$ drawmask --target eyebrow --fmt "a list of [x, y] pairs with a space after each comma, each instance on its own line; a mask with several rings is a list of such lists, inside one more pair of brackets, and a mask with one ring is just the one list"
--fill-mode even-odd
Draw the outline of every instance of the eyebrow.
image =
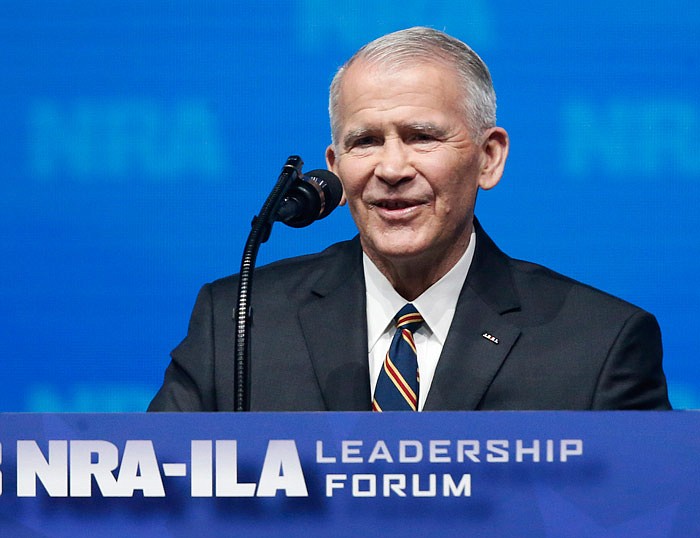
[[419, 132], [431, 134], [438, 136], [444, 136], [446, 132], [445, 128], [430, 122], [417, 122], [413, 123], [409, 123], [405, 124], [400, 127], [401, 130], [406, 130], [410, 132]]
[[[444, 137], [446, 134], [446, 130], [431, 122], [410, 122], [410, 123], [399, 124], [399, 132], [418, 132], [431, 134], [437, 137]], [[349, 147], [356, 140], [366, 136], [374, 135], [379, 129], [368, 127], [359, 127], [348, 132], [343, 138], [343, 143], [345, 147]]]
[[376, 129], [373, 129], [364, 127], [360, 127], [352, 130], [347, 133], [343, 138], [343, 143], [344, 147], [349, 147], [356, 140], [361, 138], [372, 134], [376, 132]]

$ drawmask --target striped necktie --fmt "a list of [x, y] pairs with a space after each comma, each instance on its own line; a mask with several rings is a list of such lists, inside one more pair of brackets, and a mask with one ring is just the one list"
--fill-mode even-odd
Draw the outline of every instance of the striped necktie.
[[416, 411], [418, 407], [419, 385], [419, 378], [416, 349], [413, 334], [423, 322], [423, 318], [411, 303], [403, 307], [395, 317], [396, 330], [377, 382], [372, 407], [373, 411]]

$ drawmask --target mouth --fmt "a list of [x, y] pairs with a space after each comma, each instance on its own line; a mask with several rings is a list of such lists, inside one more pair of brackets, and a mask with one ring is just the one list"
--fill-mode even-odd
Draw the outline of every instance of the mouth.
[[386, 209], [390, 210], [403, 209], [417, 205], [416, 203], [408, 200], [378, 200], [374, 205], [381, 209]]
[[370, 205], [370, 209], [374, 211], [383, 221], [397, 224], [410, 222], [419, 215], [420, 208], [426, 204], [422, 201], [413, 199], [388, 199], [380, 199], [373, 201]]
[[371, 205], [377, 208], [385, 210], [392, 211], [403, 210], [415, 207], [422, 204], [421, 202], [413, 200], [391, 199], [385, 199], [383, 200], [378, 200], [372, 203]]

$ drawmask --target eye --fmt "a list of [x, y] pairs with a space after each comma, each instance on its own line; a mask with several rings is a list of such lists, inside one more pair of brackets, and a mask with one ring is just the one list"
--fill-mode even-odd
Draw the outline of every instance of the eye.
[[413, 135], [412, 134], [411, 140], [415, 142], [431, 142], [436, 140], [435, 136], [431, 134], [427, 133], [417, 133]]
[[364, 148], [373, 146], [382, 143], [378, 137], [374, 136], [367, 135], [367, 136], [358, 137], [351, 142], [350, 147], [353, 148]]

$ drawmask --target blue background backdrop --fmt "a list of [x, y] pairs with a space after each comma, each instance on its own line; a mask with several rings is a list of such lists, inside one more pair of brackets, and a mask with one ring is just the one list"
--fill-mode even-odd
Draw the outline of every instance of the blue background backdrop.
[[[169, 353], [185, 334], [190, 310], [200, 284], [237, 271], [251, 217], [258, 211], [288, 154], [301, 154], [308, 170], [324, 166], [323, 153], [330, 137], [326, 111], [327, 89], [335, 69], [362, 44], [384, 33], [417, 24], [439, 27], [471, 44], [490, 66], [499, 98], [499, 122], [511, 135], [512, 148], [504, 179], [495, 190], [481, 194], [476, 211], [488, 232], [509, 255], [535, 261], [618, 295], [656, 314], [662, 327], [672, 403], [677, 407], [700, 407], [700, 325], [696, 311], [699, 298], [700, 148], [696, 139], [700, 121], [700, 6], [695, 0], [555, 2], [405, 0], [375, 3], [310, 0], [214, 2], [99, 0], [88, 2], [3, 2], [0, 8], [0, 158], [3, 165], [0, 186], [0, 351], [2, 359], [0, 411], [142, 411], [159, 386]], [[303, 231], [277, 226], [258, 263], [317, 250], [356, 233], [346, 207]]]

